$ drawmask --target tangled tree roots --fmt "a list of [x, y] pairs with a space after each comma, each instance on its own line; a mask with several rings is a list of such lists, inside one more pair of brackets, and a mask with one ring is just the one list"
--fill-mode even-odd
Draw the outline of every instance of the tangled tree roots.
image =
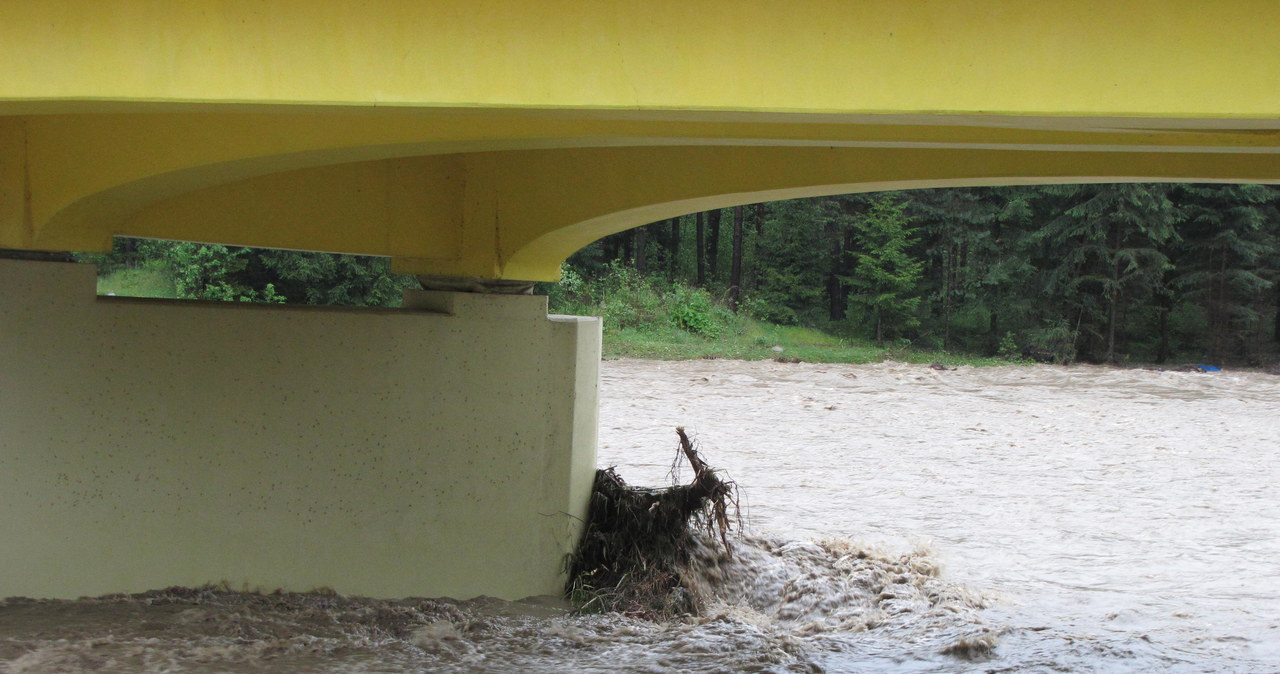
[[704, 530], [731, 551], [728, 537], [734, 522], [740, 522], [735, 484], [724, 480], [702, 461], [682, 427], [677, 429], [681, 454], [690, 464], [695, 472], [691, 484], [655, 489], [628, 486], [612, 468], [597, 470], [585, 530], [577, 551], [569, 558], [567, 592], [571, 600], [584, 611], [616, 611], [647, 618], [699, 612], [701, 600], [685, 580], [685, 570], [695, 538]]

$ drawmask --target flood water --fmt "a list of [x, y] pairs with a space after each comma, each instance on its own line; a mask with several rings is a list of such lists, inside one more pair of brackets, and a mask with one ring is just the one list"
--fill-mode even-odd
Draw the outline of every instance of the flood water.
[[1280, 671], [1280, 506], [1275, 455], [1280, 429], [1280, 378], [1258, 373], [1161, 372], [1085, 367], [1005, 367], [943, 371], [897, 363], [858, 366], [707, 361], [610, 361], [602, 364], [600, 466], [613, 465], [632, 484], [666, 484], [676, 449], [675, 425], [685, 426], [699, 442], [705, 459], [738, 482], [750, 530], [730, 557], [709, 548], [699, 558], [701, 584], [716, 599], [706, 615], [662, 624], [616, 615], [573, 616], [553, 601], [372, 600], [321, 594], [256, 595], [203, 589], [65, 602], [12, 599], [0, 603], [0, 672], [138, 671], [225, 672], [488, 671], [805, 671], [892, 672], [953, 671]]
[[[979, 619], [999, 634], [989, 662], [953, 665], [957, 669], [1280, 671], [1280, 468], [1280, 377], [1257, 373], [1158, 372], [1090, 367], [1003, 367], [941, 371], [905, 364], [857, 366], [726, 362], [654, 363], [629, 361], [607, 364], [600, 459], [641, 480], [656, 480], [669, 468], [670, 454], [654, 450], [677, 422], [697, 430], [711, 462], [728, 470], [747, 490], [754, 527], [794, 538], [830, 538], [892, 550], [925, 549], [944, 580], [962, 585], [986, 599]], [[860, 669], [860, 634], [849, 635], [850, 651], [813, 657], [830, 669]], [[901, 670], [950, 668], [903, 645]]]

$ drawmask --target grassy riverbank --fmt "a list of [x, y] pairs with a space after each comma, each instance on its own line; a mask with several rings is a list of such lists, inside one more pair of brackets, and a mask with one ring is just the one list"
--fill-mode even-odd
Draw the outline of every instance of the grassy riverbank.
[[605, 358], [636, 358], [678, 360], [721, 358], [725, 359], [797, 361], [823, 363], [870, 363], [888, 360], [917, 363], [941, 363], [948, 366], [968, 365], [979, 366], [1019, 364], [1021, 361], [912, 349], [908, 346], [880, 347], [871, 342], [847, 339], [813, 328], [775, 325], [745, 318], [739, 331], [725, 332], [714, 338], [702, 337], [674, 327], [665, 327], [606, 329], [603, 340], [603, 349]]
[[[939, 362], [949, 366], [1013, 364], [1009, 360], [911, 349], [909, 345], [897, 344], [881, 347], [869, 341], [838, 336], [815, 328], [777, 325], [747, 317], [730, 314], [702, 297], [690, 293], [683, 305], [672, 305], [673, 298], [621, 296], [615, 294], [603, 302], [553, 307], [567, 313], [604, 316], [605, 324], [603, 349], [605, 358], [631, 358], [683, 360], [716, 358], [746, 360], [794, 360], [824, 363], [869, 363], [887, 360], [922, 363]], [[162, 270], [145, 269], [120, 269], [100, 277], [98, 287], [99, 294], [155, 298], [176, 298], [174, 280]]]
[[872, 341], [810, 327], [774, 324], [755, 317], [749, 308], [735, 314], [704, 289], [654, 281], [624, 267], [613, 266], [602, 278], [587, 281], [566, 267], [562, 283], [544, 286], [553, 313], [600, 316], [604, 320], [603, 349], [605, 358], [638, 358], [676, 360], [720, 358], [724, 359], [798, 361], [828, 363], [869, 363], [890, 360], [923, 363], [939, 362], [949, 366], [1014, 364], [1009, 360], [914, 349], [907, 340], [888, 340], [881, 346]]
[[98, 280], [98, 293], [104, 295], [110, 294], [119, 296], [173, 299], [177, 297], [176, 287], [173, 279], [163, 271], [148, 269], [123, 268], [100, 276]]

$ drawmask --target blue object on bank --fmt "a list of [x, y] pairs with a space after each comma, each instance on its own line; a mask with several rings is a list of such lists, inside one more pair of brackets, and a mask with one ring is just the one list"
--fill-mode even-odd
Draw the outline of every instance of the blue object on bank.
[[1217, 366], [1198, 364], [1197, 363], [1196, 368], [1201, 372], [1217, 372], [1221, 370], [1221, 368]]

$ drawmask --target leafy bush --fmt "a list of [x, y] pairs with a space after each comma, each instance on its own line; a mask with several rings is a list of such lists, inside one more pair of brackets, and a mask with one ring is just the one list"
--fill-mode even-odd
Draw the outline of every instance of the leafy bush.
[[598, 281], [598, 287], [589, 294], [598, 298], [600, 313], [608, 328], [615, 329], [653, 327], [665, 313], [663, 296], [648, 279], [628, 268], [612, 263], [608, 267], [608, 273]]
[[387, 258], [267, 249], [118, 237], [110, 254], [77, 254], [77, 260], [98, 264], [100, 276], [125, 269], [142, 269], [160, 272], [173, 281], [179, 299], [283, 303], [287, 300], [299, 303], [362, 306], [398, 306], [403, 289], [419, 287], [414, 276], [391, 274]]
[[801, 321], [798, 313], [793, 309], [782, 302], [782, 298], [765, 296], [764, 294], [754, 294], [744, 299], [740, 304], [740, 311], [750, 316], [766, 322], [781, 325], [799, 325]]
[[548, 297], [548, 305], [550, 313], [569, 314], [583, 313], [581, 308], [589, 304], [589, 283], [566, 261], [560, 265], [561, 278], [559, 282], [551, 283], [539, 283], [535, 285], [535, 293], [544, 294]]
[[257, 294], [252, 288], [232, 281], [233, 277], [244, 270], [248, 263], [246, 256], [247, 249], [185, 242], [157, 242], [149, 242], [145, 249], [152, 259], [164, 260], [175, 282], [179, 298], [225, 301], [245, 300]]
[[739, 326], [740, 319], [721, 305], [706, 290], [680, 285], [665, 286], [665, 282], [654, 280], [614, 261], [606, 265], [602, 276], [589, 280], [570, 264], [562, 265], [561, 282], [541, 287], [548, 296], [550, 311], [558, 313], [594, 314], [603, 317], [606, 330], [613, 332], [630, 329], [652, 332], [669, 331], [672, 327], [696, 336], [713, 339]]
[[1077, 334], [1075, 330], [1071, 329], [1065, 320], [1057, 320], [1048, 323], [1042, 328], [1028, 332], [1028, 344], [1022, 351], [1023, 356], [1042, 362], [1052, 362], [1058, 364], [1069, 364], [1076, 359], [1076, 342]]
[[668, 313], [673, 324], [682, 330], [708, 338], [716, 338], [722, 333], [722, 326], [709, 293], [702, 289], [689, 288], [678, 284], [673, 287], [668, 300]]
[[1022, 354], [1012, 332], [1006, 332], [1004, 336], [1000, 340], [997, 353], [999, 357], [1012, 360], [1017, 360], [1022, 358]]

